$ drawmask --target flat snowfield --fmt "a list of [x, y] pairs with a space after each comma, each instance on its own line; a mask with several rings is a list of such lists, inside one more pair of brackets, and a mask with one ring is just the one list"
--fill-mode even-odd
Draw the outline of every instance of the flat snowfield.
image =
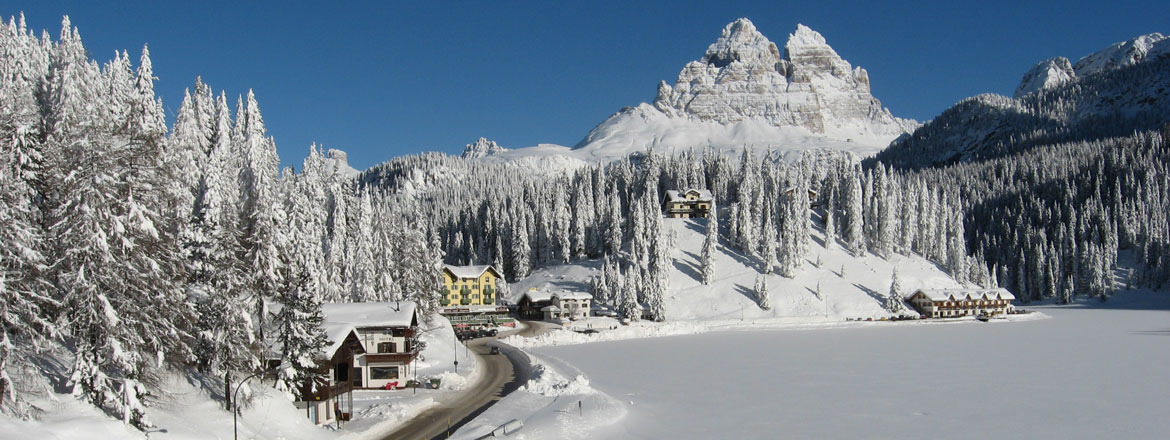
[[835, 329], [723, 331], [703, 334], [540, 348], [533, 350], [540, 356], [571, 364], [587, 377], [594, 388], [629, 406], [626, 417], [617, 423], [582, 436], [586, 438], [671, 438], [675, 439], [752, 438], [1061, 438], [1120, 439], [1167, 438], [1170, 428], [1170, 311], [1110, 304], [1110, 308], [1051, 307], [1041, 310], [1052, 318], [1017, 322], [912, 324]]

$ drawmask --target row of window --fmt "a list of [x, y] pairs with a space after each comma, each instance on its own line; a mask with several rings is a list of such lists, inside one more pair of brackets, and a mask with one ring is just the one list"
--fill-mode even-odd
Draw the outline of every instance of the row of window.
[[[450, 293], [446, 298], [453, 300], [461, 299], [461, 295], [458, 293]], [[466, 297], [472, 299], [480, 299], [481, 295], [479, 294], [471, 294]], [[482, 296], [490, 299], [491, 295], [482, 295]]]

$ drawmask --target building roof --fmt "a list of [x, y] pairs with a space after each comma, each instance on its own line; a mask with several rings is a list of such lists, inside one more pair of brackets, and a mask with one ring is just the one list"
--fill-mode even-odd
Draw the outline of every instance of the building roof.
[[688, 189], [683, 191], [671, 190], [666, 191], [667, 201], [671, 202], [676, 201], [687, 201], [686, 194], [693, 192], [697, 193], [699, 201], [712, 201], [715, 199], [709, 190], [701, 189]]
[[550, 301], [553, 293], [543, 289], [532, 288], [525, 292], [517, 302], [523, 299], [524, 296], [527, 296], [531, 302]]
[[394, 302], [336, 303], [323, 304], [322, 309], [324, 316], [323, 326], [330, 345], [325, 350], [326, 357], [331, 358], [341, 346], [348, 334], [359, 328], [374, 327], [410, 327], [415, 320], [416, 304], [411, 301]]
[[561, 309], [555, 305], [550, 305], [542, 308], [541, 307], [541, 311], [558, 311]]
[[551, 295], [563, 299], [583, 300], [592, 299], [593, 297], [592, 295], [584, 292], [578, 292], [575, 291], [571, 292], [558, 292]]
[[1008, 290], [1001, 288], [993, 289], [920, 289], [906, 297], [909, 298], [920, 292], [932, 301], [952, 301], [975, 300], [994, 300], [998, 299], [1013, 300], [1016, 298]]
[[461, 279], [466, 278], [479, 278], [485, 271], [490, 270], [498, 276], [499, 272], [494, 267], [490, 265], [462, 266], [443, 265], [444, 269], [452, 273], [456, 277]]

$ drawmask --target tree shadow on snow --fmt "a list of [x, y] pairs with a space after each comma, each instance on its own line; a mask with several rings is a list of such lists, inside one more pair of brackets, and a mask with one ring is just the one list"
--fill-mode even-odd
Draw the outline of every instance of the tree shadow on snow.
[[744, 296], [752, 302], [758, 305], [758, 302], [752, 289], [737, 283], [735, 283], [734, 291]]
[[872, 298], [880, 303], [884, 301], [885, 299], [884, 295], [880, 294], [880, 293], [860, 284], [852, 283], [854, 287], [855, 287], [864, 292]]
[[706, 234], [706, 223], [710, 219], [702, 219], [702, 223], [699, 219], [688, 219], [685, 223], [686, 228], [699, 233]]
[[[698, 281], [701, 281], [701, 274], [698, 266], [694, 264], [684, 261], [678, 259], [674, 259], [673, 262], [674, 267], [684, 274]], [[692, 253], [684, 251], [687, 254], [697, 259], [697, 257]]]

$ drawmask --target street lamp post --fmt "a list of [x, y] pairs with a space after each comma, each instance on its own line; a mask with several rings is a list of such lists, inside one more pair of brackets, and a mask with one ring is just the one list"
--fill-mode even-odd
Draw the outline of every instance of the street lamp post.
[[247, 381], [257, 376], [278, 370], [287, 366], [287, 364], [282, 364], [272, 368], [254, 373], [246, 377], [238, 383], [232, 394], [233, 414], [233, 438], [238, 440], [238, 392]]

